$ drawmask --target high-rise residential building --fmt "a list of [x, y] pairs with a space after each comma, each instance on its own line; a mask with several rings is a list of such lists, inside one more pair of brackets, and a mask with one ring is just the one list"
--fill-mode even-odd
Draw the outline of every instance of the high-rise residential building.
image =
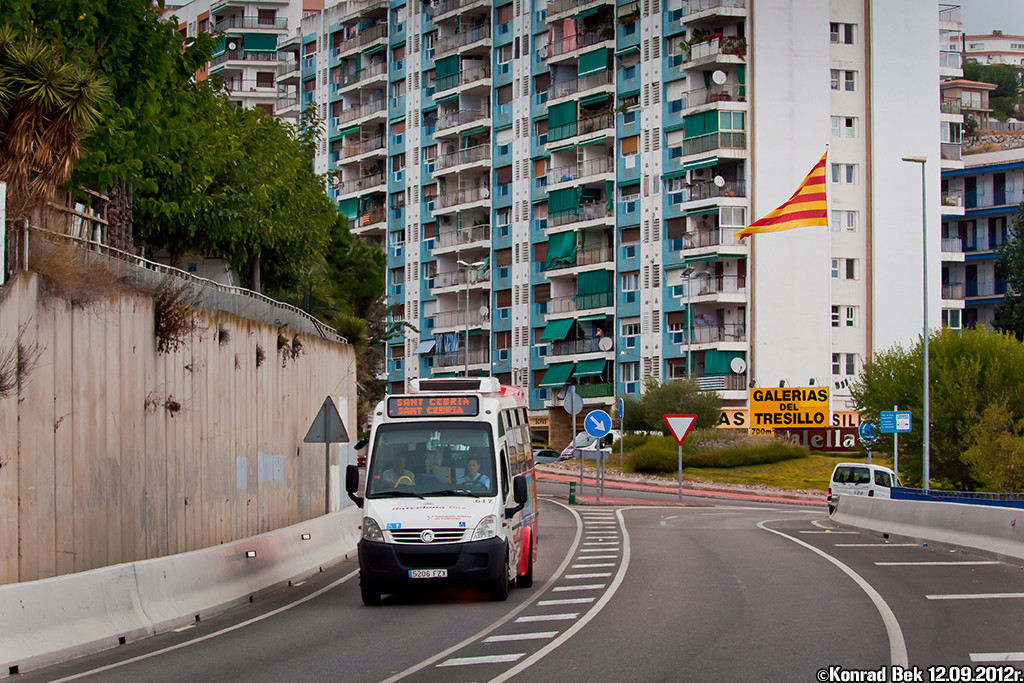
[[963, 42], [964, 58], [978, 61], [983, 64], [1004, 64], [1011, 65], [1020, 70], [1024, 70], [1024, 36], [1005, 34], [1001, 31], [995, 30], [991, 34], [971, 35], [963, 35]]
[[974, 328], [980, 325], [992, 325], [996, 304], [1000, 303], [1007, 292], [1006, 280], [994, 269], [999, 248], [1009, 239], [1008, 227], [1012, 222], [1024, 197], [1024, 149], [1018, 148], [969, 155], [964, 157], [963, 168], [943, 172], [942, 177], [944, 204], [959, 207], [959, 211], [944, 211], [942, 226], [942, 283], [943, 299], [961, 302], [961, 307], [952, 307], [943, 311], [943, 324], [952, 328]]
[[239, 106], [259, 108], [267, 113], [294, 120], [298, 118], [298, 31], [302, 17], [323, 9], [324, 0], [193, 0], [187, 3], [170, 2], [165, 5], [164, 16], [178, 20], [180, 31], [187, 36], [217, 32], [223, 33], [210, 62], [196, 75], [199, 80], [217, 73], [228, 89], [230, 100]]
[[[872, 353], [898, 343], [911, 343], [964, 304], [942, 298], [940, 170], [959, 168], [961, 112], [940, 100], [940, 80], [961, 77], [959, 8], [929, 0], [497, 0], [363, 0], [332, 5], [303, 19], [299, 31], [282, 35], [274, 94], [298, 99], [294, 112], [312, 102], [327, 125], [314, 162], [355, 233], [382, 246], [388, 253], [387, 290], [394, 320], [408, 323], [405, 335], [388, 343], [386, 372], [391, 391], [401, 392], [412, 377], [486, 374], [526, 390], [533, 428], [561, 447], [572, 431], [566, 394], [577, 393], [585, 409], [614, 409], [616, 395], [639, 394], [644, 380], [693, 376], [703, 388], [719, 391], [727, 407], [745, 408], [749, 387], [828, 385], [835, 411], [850, 410], [849, 383]], [[736, 239], [733, 233], [787, 200], [827, 147], [830, 225]]]

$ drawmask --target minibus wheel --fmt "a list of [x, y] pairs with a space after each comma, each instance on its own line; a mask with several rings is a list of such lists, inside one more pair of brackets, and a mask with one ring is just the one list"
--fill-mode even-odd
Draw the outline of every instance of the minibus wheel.
[[493, 601], [503, 601], [507, 600], [509, 594], [510, 582], [508, 578], [510, 571], [509, 553], [506, 547], [506, 551], [503, 570], [501, 574], [493, 583], [490, 590], [490, 599]]

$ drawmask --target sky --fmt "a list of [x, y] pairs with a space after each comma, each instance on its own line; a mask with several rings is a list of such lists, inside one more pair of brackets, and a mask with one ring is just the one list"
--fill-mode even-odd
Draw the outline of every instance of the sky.
[[961, 8], [961, 16], [964, 33], [968, 35], [989, 34], [994, 30], [1001, 30], [1004, 34], [1013, 35], [1024, 35], [1024, 0], [947, 0], [949, 4], [959, 4]]

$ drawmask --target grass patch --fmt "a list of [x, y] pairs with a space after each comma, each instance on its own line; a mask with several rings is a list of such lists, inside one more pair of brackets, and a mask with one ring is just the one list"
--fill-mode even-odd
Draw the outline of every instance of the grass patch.
[[[684, 469], [713, 467], [718, 468], [733, 468], [785, 461], [805, 457], [809, 452], [806, 447], [793, 444], [787, 441], [730, 430], [704, 429], [691, 432], [683, 446], [682, 458]], [[677, 471], [679, 455], [678, 445], [672, 437], [651, 436], [633, 448], [625, 465], [626, 471], [654, 474], [665, 474]]]

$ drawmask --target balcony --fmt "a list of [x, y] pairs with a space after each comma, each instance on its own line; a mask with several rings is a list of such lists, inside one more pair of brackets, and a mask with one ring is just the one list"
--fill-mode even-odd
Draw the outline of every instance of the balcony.
[[940, 105], [940, 112], [947, 114], [961, 114], [961, 100], [957, 99], [944, 99]]
[[371, 209], [357, 216], [354, 221], [355, 227], [363, 228], [371, 226], [379, 223], [383, 223], [385, 219], [385, 211], [383, 207], [380, 207]]
[[614, 73], [608, 69], [600, 72], [588, 75], [581, 78], [574, 79], [553, 84], [547, 90], [549, 103], [554, 100], [572, 95], [578, 92], [610, 85], [614, 83]]
[[694, 15], [704, 12], [709, 12], [713, 10], [736, 9], [746, 9], [746, 0], [689, 0], [687, 7], [687, 13], [683, 17], [684, 21]]
[[691, 138], [684, 140], [682, 155], [687, 156], [709, 152], [719, 149], [746, 149], [746, 136], [745, 131], [720, 131]]
[[613, 215], [613, 210], [609, 208], [604, 202], [600, 203], [581, 206], [571, 210], [549, 215], [548, 221], [549, 227], [556, 227], [576, 223], [609, 218]]
[[602, 174], [614, 173], [615, 160], [613, 156], [608, 156], [584, 161], [550, 170], [547, 175], [547, 181], [549, 185], [583, 179]]
[[490, 240], [491, 236], [490, 225], [475, 225], [455, 230], [445, 231], [439, 232], [435, 244], [435, 248], [444, 248], [462, 245], [468, 245], [475, 242], [480, 242]]
[[745, 323], [700, 324], [700, 316], [696, 316], [692, 334], [687, 341], [686, 328], [674, 329], [669, 329], [673, 343], [677, 343], [685, 347], [688, 343], [692, 345], [712, 344], [723, 342], [743, 342], [747, 340]]
[[716, 229], [706, 230], [699, 230], [686, 233], [681, 241], [683, 251], [702, 248], [722, 246], [732, 246], [743, 245], [740, 241], [734, 237], [734, 233], [740, 227], [721, 227]]
[[961, 143], [942, 142], [940, 145], [940, 154], [942, 160], [953, 161], [960, 161], [962, 157]]
[[[467, 324], [466, 311], [461, 310], [436, 313], [434, 317], [434, 329], [443, 328], [454, 328], [463, 327]], [[487, 319], [480, 315], [478, 310], [471, 308], [469, 314], [468, 324], [472, 327], [482, 328]]]
[[275, 110], [278, 111], [289, 108], [289, 107], [298, 106], [299, 101], [298, 94], [288, 96], [278, 96], [276, 103]]
[[490, 188], [487, 186], [479, 186], [481, 187], [466, 188], [437, 195], [436, 203], [437, 209], [445, 209], [464, 204], [480, 201], [485, 201], [489, 199], [490, 195]]
[[611, 248], [604, 247], [595, 249], [588, 249], [581, 251], [577, 250], [576, 255], [575, 263], [555, 263], [545, 270], [548, 274], [556, 271], [613, 262], [614, 256], [614, 250]]
[[720, 85], [713, 85], [708, 88], [693, 89], [684, 94], [680, 101], [683, 110], [717, 102], [745, 101], [746, 85], [735, 82], [728, 82]]
[[549, 355], [570, 355], [602, 352], [598, 345], [599, 338], [590, 338], [587, 339], [551, 342]]
[[611, 4], [606, 0], [549, 0], [547, 4], [547, 16], [550, 20], [554, 15], [571, 11], [575, 13], [580, 12], [589, 8], [604, 4]]
[[614, 292], [603, 292], [594, 294], [567, 297], [549, 298], [546, 303], [546, 311], [550, 314], [565, 313], [614, 306]]
[[296, 76], [300, 71], [300, 64], [298, 59], [290, 60], [278, 63], [276, 70], [277, 78], [282, 79], [290, 75], [294, 72]]
[[379, 39], [386, 38], [388, 31], [388, 24], [379, 24], [347, 40], [341, 42], [334, 46], [335, 53], [339, 56], [344, 54], [352, 50], [357, 49]]
[[214, 24], [213, 31], [222, 31], [239, 28], [250, 29], [287, 30], [287, 18], [262, 19], [257, 17], [228, 17]]
[[345, 159], [376, 151], [386, 151], [386, 146], [382, 136], [376, 139], [352, 143], [344, 146], [340, 150], [340, 156]]
[[462, 165], [487, 161], [491, 160], [491, 146], [488, 144], [483, 144], [449, 153], [439, 155], [436, 162], [435, 175], [438, 171]]
[[554, 41], [550, 46], [549, 60], [554, 57], [575, 52], [602, 42], [615, 40], [615, 34], [613, 26], [609, 24], [584, 34], [578, 34], [559, 40]]
[[435, 60], [462, 47], [464, 47], [491, 38], [491, 29], [490, 25], [483, 25], [472, 30], [452, 36], [439, 39], [435, 41]]
[[942, 206], [947, 207], [963, 207], [963, 199], [962, 192], [958, 191], [951, 191], [942, 193], [941, 200]]
[[357, 71], [344, 73], [339, 76], [333, 83], [339, 90], [359, 83], [363, 81], [367, 81], [372, 78], [386, 75], [388, 70], [388, 66], [386, 62], [380, 62], [375, 64], [371, 64], [362, 68]]
[[[453, 353], [435, 354], [433, 357], [433, 368], [450, 368], [462, 366], [466, 365], [466, 359], [465, 350], [461, 349]], [[478, 349], [470, 350], [468, 361], [470, 365], [490, 364], [490, 352], [489, 348]]]
[[964, 251], [962, 238], [958, 237], [943, 237], [941, 240], [941, 253], [947, 253], [962, 254]]
[[964, 288], [962, 283], [944, 283], [941, 288], [941, 298], [944, 300], [964, 300]]
[[229, 61], [248, 61], [273, 62], [276, 66], [278, 52], [274, 51], [256, 51], [235, 50], [231, 51], [226, 51], [213, 57], [210, 62], [211, 68]]
[[472, 83], [479, 83], [482, 85], [487, 85], [486, 81], [490, 78], [490, 65], [485, 63], [477, 66], [462, 70], [456, 74], [437, 79], [435, 83], [435, 93]]
[[745, 60], [747, 47], [746, 42], [743, 38], [736, 36], [722, 36], [724, 37], [713, 38], [691, 45], [685, 58], [684, 68], [691, 68], [700, 63], [729, 62], [741, 63]]
[[1008, 290], [1005, 281], [980, 280], [975, 281], [967, 281], [965, 291], [966, 298], [979, 297], [987, 297], [1004, 296]]
[[385, 112], [387, 105], [387, 101], [383, 98], [360, 105], [341, 110], [339, 114], [334, 118], [335, 126], [338, 127], [342, 124], [369, 116], [373, 114]]
[[745, 188], [745, 182], [727, 181], [720, 187], [712, 181], [705, 181], [684, 186], [677, 191], [666, 190], [672, 204], [682, 204], [695, 201], [724, 197], [732, 198], [737, 197], [742, 198], [746, 197]]
[[484, 0], [442, 0], [437, 7], [434, 13], [434, 22], [435, 24], [446, 15], [453, 12], [470, 8], [471, 6], [489, 4], [484, 2]]
[[455, 128], [462, 125], [478, 122], [482, 120], [490, 118], [490, 110], [486, 107], [476, 109], [469, 109], [446, 113], [438, 117], [435, 132], [435, 137], [441, 137], [439, 133], [447, 129]]
[[610, 382], [601, 382], [603, 383], [583, 384], [576, 386], [576, 393], [580, 398], [584, 399], [606, 397], [610, 397], [614, 395], [614, 385]]
[[340, 194], [348, 194], [353, 192], [364, 191], [381, 186], [385, 181], [383, 174], [379, 173], [375, 173], [357, 179], [338, 182], [335, 186]]

